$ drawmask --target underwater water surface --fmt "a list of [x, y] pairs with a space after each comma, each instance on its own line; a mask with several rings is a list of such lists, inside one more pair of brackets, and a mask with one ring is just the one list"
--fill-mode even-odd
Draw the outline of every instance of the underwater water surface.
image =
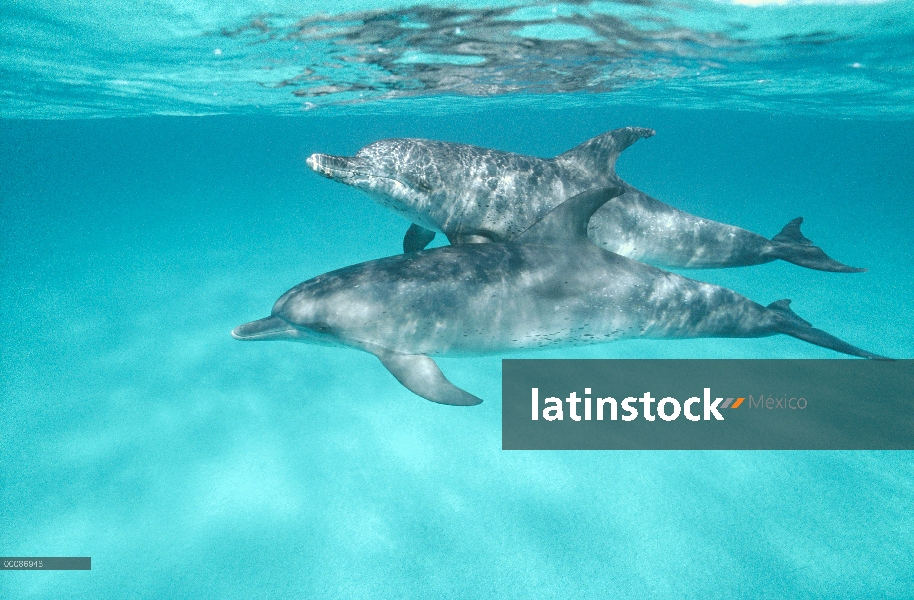
[[[804, 216], [804, 233], [837, 260], [869, 270], [860, 274], [823, 273], [779, 262], [738, 269], [682, 271], [688, 276], [725, 286], [764, 304], [787, 297], [799, 316], [863, 349], [896, 358], [914, 358], [914, 229], [910, 46], [904, 3], [757, 7], [718, 5], [580, 4], [538, 5], [522, 15], [486, 12], [505, 7], [465, 4], [458, 15], [415, 6], [342, 5], [333, 11], [262, 3], [225, 10], [202, 4], [150, 4], [137, 14], [99, 21], [104, 2], [69, 14], [53, 2], [9, 11], [4, 40], [0, 150], [0, 552], [6, 556], [92, 556], [92, 571], [0, 572], [0, 598], [559, 598], [910, 597], [914, 584], [914, 466], [909, 452], [502, 452], [499, 356], [436, 359], [449, 379], [485, 401], [477, 407], [438, 406], [410, 393], [368, 353], [299, 343], [240, 344], [228, 334], [235, 326], [267, 315], [280, 293], [325, 271], [398, 253], [407, 222], [360, 192], [312, 173], [303, 162], [312, 152], [346, 155], [385, 137], [419, 137], [461, 142], [548, 157], [612, 128], [643, 125], [658, 133], [623, 152], [616, 169], [624, 180], [677, 208], [772, 236], [794, 217]], [[509, 355], [536, 358], [840, 358], [836, 353], [782, 335], [761, 339], [641, 340]], [[472, 31], [484, 71], [448, 56], [470, 56], [470, 50], [436, 36], [399, 38], [388, 31], [391, 17], [408, 33], [436, 27]], [[602, 45], [596, 66], [570, 59], [545, 76], [543, 64], [594, 50], [579, 40]], [[545, 41], [516, 50], [531, 63], [512, 58], [507, 36]], [[626, 54], [606, 46], [610, 26], [635, 49]], [[279, 78], [263, 79], [267, 60], [294, 62]], [[536, 30], [527, 37], [501, 28], [508, 16]], [[399, 52], [392, 61], [368, 61], [370, 47]], [[782, 84], [765, 93], [750, 85], [764, 77]], [[290, 49], [304, 37], [310, 45], [308, 61]], [[682, 73], [697, 64], [715, 73], [696, 78]], [[355, 68], [332, 77], [334, 62]]]

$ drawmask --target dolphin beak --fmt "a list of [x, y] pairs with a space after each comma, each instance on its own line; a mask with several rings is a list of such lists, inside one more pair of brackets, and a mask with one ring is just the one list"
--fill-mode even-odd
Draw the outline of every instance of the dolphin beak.
[[297, 336], [291, 335], [297, 330], [291, 325], [280, 317], [270, 317], [262, 319], [241, 325], [234, 329], [231, 334], [235, 339], [246, 341], [257, 341], [279, 339], [290, 339]]
[[342, 179], [357, 174], [357, 159], [354, 157], [341, 157], [316, 153], [311, 155], [306, 161], [307, 166], [320, 175], [337, 180]]

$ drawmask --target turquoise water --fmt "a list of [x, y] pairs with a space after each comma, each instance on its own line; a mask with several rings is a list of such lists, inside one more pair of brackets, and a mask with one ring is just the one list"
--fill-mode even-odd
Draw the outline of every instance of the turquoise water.
[[[642, 39], [628, 61], [650, 70], [605, 75], [606, 90], [575, 89], [575, 76], [549, 75], [528, 89], [445, 87], [442, 78], [424, 77], [409, 98], [392, 94], [362, 63], [334, 80], [270, 87], [258, 78], [284, 42], [223, 36], [265, 13], [287, 14], [267, 32], [315, 12], [261, 3], [228, 10], [202, 5], [151, 4], [129, 17], [110, 16], [114, 2], [69, 12], [54, 3], [4, 9], [3, 97], [0, 143], [0, 362], [0, 554], [8, 556], [92, 556], [92, 572], [0, 572], [2, 598], [433, 598], [557, 598], [912, 597], [914, 466], [906, 452], [502, 452], [499, 357], [437, 359], [448, 378], [486, 402], [470, 409], [437, 405], [406, 392], [368, 353], [301, 344], [240, 344], [228, 335], [234, 326], [266, 315], [281, 292], [319, 273], [398, 252], [407, 223], [359, 192], [313, 174], [303, 163], [312, 152], [346, 155], [383, 137], [428, 137], [550, 157], [608, 129], [636, 124], [658, 130], [622, 154], [617, 171], [631, 184], [679, 208], [771, 236], [795, 216], [803, 216], [805, 234], [839, 261], [870, 269], [859, 275], [822, 273], [779, 262], [749, 268], [688, 272], [764, 303], [790, 297], [799, 316], [864, 349], [894, 357], [914, 358], [914, 277], [911, 83], [908, 3], [750, 7], [694, 4], [656, 27], [667, 39], [687, 25], [703, 35], [665, 46]], [[783, 336], [754, 340], [634, 341], [518, 355], [524, 357], [835, 358], [835, 353]], [[363, 46], [365, 31], [330, 49], [310, 47], [313, 66]], [[580, 35], [576, 20], [534, 31], [544, 38]], [[356, 82], [363, 88], [308, 96], [292, 90]], [[706, 77], [676, 74], [691, 61], [719, 64]], [[734, 48], [707, 33], [717, 31], [760, 41]], [[489, 60], [503, 76], [517, 85], [516, 63]], [[187, 60], [197, 47], [232, 68]], [[491, 24], [476, 12], [457, 16], [495, 36]], [[143, 92], [112, 94], [114, 80], [133, 81]], [[781, 83], [762, 93], [750, 84], [761, 78]], [[429, 13], [409, 9], [410, 31]], [[788, 52], [789, 36], [814, 35]], [[561, 5], [555, 15], [569, 14], [585, 5]], [[340, 6], [348, 21], [363, 6]], [[390, 71], [391, 82], [418, 73]], [[435, 54], [413, 39], [411, 50]]]

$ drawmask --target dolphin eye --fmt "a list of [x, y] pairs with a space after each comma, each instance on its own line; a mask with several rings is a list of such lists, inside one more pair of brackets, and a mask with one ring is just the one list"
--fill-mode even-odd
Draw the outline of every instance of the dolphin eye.
[[405, 175], [401, 178], [412, 187], [422, 192], [427, 193], [431, 193], [433, 190], [432, 186], [424, 180], [420, 178]]

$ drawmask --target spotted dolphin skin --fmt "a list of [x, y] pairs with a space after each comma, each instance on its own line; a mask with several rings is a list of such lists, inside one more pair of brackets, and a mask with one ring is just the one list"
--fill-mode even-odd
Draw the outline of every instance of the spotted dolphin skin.
[[789, 300], [781, 300], [765, 307], [725, 288], [685, 278], [598, 248], [587, 237], [587, 221], [600, 206], [616, 200], [624, 190], [616, 186], [576, 195], [510, 242], [448, 246], [370, 261], [321, 275], [292, 288], [277, 300], [269, 317], [240, 326], [231, 333], [238, 340], [290, 340], [354, 347], [374, 354], [403, 385], [421, 397], [444, 404], [473, 405], [482, 400], [454, 386], [444, 376], [429, 355], [475, 355], [546, 347], [590, 344], [625, 338], [763, 337], [782, 333], [843, 353], [869, 358], [880, 358], [813, 327], [789, 310]]
[[813, 269], [838, 272], [864, 272], [833, 260], [800, 233], [801, 218], [792, 220], [771, 240], [753, 232], [685, 213], [647, 195], [622, 181], [615, 173], [615, 163], [620, 153], [639, 139], [654, 136], [652, 129], [629, 127], [604, 133], [554, 158], [545, 159], [461, 144], [419, 139], [385, 139], [363, 147], [353, 158], [314, 154], [305, 161], [317, 173], [365, 191], [377, 201], [413, 222], [404, 239], [404, 251], [422, 250], [440, 231], [454, 244], [467, 242], [510, 241], [562, 202], [584, 191], [622, 184], [623, 196], [596, 213], [589, 226], [591, 240], [606, 249], [640, 261], [671, 268], [714, 268], [756, 265], [780, 259]]

